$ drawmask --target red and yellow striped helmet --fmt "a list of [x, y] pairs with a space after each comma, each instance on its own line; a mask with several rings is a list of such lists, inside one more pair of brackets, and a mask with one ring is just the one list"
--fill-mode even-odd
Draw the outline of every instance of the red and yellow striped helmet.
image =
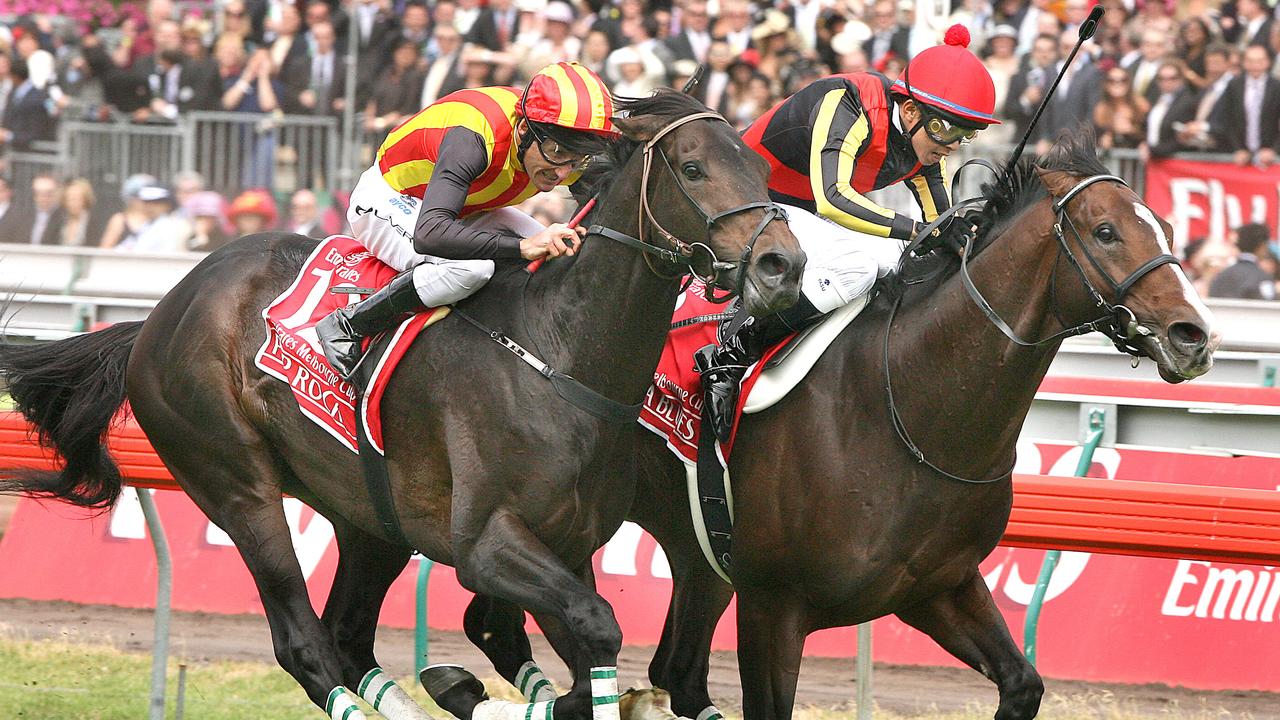
[[613, 112], [613, 105], [610, 93], [604, 82], [591, 70], [575, 62], [558, 62], [542, 69], [531, 79], [521, 100], [519, 111], [527, 120], [612, 137], [619, 134], [610, 121]]

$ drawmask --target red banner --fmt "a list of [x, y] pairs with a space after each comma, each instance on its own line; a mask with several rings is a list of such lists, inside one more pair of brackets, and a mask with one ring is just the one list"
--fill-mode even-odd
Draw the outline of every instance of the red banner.
[[[1135, 683], [1157, 682], [1203, 689], [1248, 689], [1280, 691], [1280, 569], [1206, 562], [1149, 559], [1067, 552], [1049, 588], [1039, 635], [1040, 668], [1048, 677]], [[134, 489], [129, 489], [113, 513], [86, 520], [83, 513], [57, 503], [21, 502], [0, 545], [0, 596], [151, 608], [155, 594], [156, 565]], [[232, 613], [263, 612], [257, 592], [240, 557], [223, 532], [208, 521], [182, 492], [160, 491], [154, 494], [169, 538], [175, 571], [173, 605], [178, 610]], [[628, 522], [595, 557], [598, 590], [613, 605], [628, 644], [656, 644], [671, 591], [668, 561], [653, 539]], [[1276, 490], [1280, 485], [1280, 458], [1100, 447], [1095, 455], [1091, 476]], [[999, 547], [980, 568], [1015, 637], [1019, 638], [1044, 551]], [[284, 505], [295, 549], [317, 609], [321, 608], [337, 567], [332, 525], [292, 498]], [[959, 665], [930, 639], [892, 618], [876, 622], [875, 659], [900, 664]], [[431, 576], [428, 621], [433, 628], [460, 630], [463, 609], [472, 596], [457, 584], [452, 568], [436, 567]], [[1081, 448], [1059, 444], [1019, 442], [1017, 473], [1070, 475], [1077, 464]], [[380, 621], [402, 627], [412, 626], [415, 563], [392, 587]], [[853, 628], [814, 633], [805, 647], [809, 655], [852, 656], [857, 645]], [[715, 647], [728, 650], [736, 645], [732, 606], [715, 635]]]
[[1250, 222], [1261, 222], [1273, 228], [1280, 224], [1280, 165], [1263, 170], [1253, 166], [1242, 167], [1227, 163], [1215, 163], [1177, 159], [1152, 159], [1147, 165], [1145, 200], [1156, 213], [1170, 222], [1174, 231], [1174, 253], [1180, 255], [1188, 241], [1203, 237], [1222, 241], [1231, 229]]

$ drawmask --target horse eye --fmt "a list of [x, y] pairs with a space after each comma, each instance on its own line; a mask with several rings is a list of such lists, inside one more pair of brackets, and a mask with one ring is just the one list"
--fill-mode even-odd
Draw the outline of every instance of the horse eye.
[[1104, 224], [1095, 229], [1094, 234], [1095, 238], [1100, 242], [1106, 244], [1113, 243], [1119, 239], [1115, 232], [1113, 227], [1109, 224]]
[[686, 178], [690, 180], [698, 180], [705, 176], [697, 163], [690, 161], [682, 164], [682, 171]]

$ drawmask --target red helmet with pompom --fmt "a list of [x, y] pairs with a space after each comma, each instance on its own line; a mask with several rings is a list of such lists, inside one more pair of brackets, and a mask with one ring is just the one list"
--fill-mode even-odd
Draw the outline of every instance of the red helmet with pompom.
[[970, 41], [969, 31], [962, 25], [957, 24], [950, 27], [945, 34], [944, 44], [927, 49], [913, 57], [902, 74], [892, 87], [893, 92], [904, 95], [939, 112], [958, 123], [978, 128], [1001, 123], [994, 117], [995, 95], [994, 84], [987, 69], [975, 55], [967, 49]]

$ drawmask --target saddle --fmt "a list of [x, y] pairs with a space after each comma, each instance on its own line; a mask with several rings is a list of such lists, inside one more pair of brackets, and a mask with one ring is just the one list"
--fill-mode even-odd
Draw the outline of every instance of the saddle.
[[[691, 504], [694, 526], [705, 557], [726, 582], [730, 582], [732, 523], [732, 488], [727, 468], [734, 438], [722, 445], [711, 432], [702, 433], [703, 407], [701, 380], [693, 364], [693, 351], [715, 340], [721, 306], [709, 304], [695, 281], [678, 300], [670, 333], [640, 415], [639, 423], [665, 440], [669, 449], [685, 464]], [[743, 378], [737, 416], [760, 412], [776, 404], [800, 383], [839, 334], [856, 318], [870, 300], [868, 295], [834, 311], [818, 323], [770, 348]]]

